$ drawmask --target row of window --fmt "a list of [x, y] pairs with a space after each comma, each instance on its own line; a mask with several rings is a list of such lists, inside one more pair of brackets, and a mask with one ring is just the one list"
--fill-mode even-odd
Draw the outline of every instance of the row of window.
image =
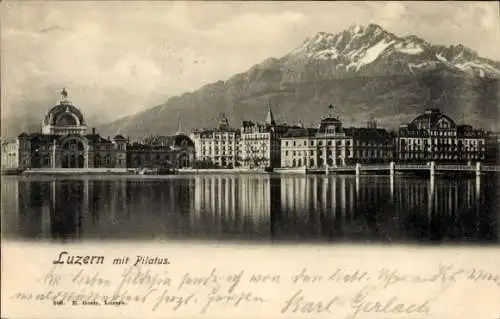
[[[350, 150], [346, 150], [345, 154], [346, 158], [352, 156], [352, 154], [356, 154], [355, 156], [359, 158], [367, 158], [365, 157], [374, 158], [383, 158], [392, 157], [392, 152], [388, 151], [380, 150], [368, 150], [358, 151], [360, 150], [354, 152]], [[291, 152], [285, 151], [285, 157], [290, 155], [294, 157], [297, 156], [307, 156], [308, 153], [305, 150], [302, 155], [301, 152], [297, 152], [295, 151]], [[323, 157], [323, 152], [319, 151], [316, 155], [313, 151], [309, 151], [309, 156], [316, 156]], [[337, 151], [334, 156], [338, 157], [342, 157], [342, 152], [338, 150]], [[332, 151], [326, 152], [326, 156], [333, 156], [334, 154]]]
[[[316, 163], [314, 159], [309, 159], [309, 161], [306, 159], [302, 159], [298, 158], [300, 159], [293, 159], [290, 161], [283, 161], [283, 167], [301, 167], [308, 164], [308, 167], [317, 167]], [[339, 159], [337, 160], [329, 159], [328, 158], [327, 163], [329, 166], [333, 166], [335, 162], [335, 164], [340, 166], [345, 165], [345, 161]], [[317, 163], [322, 165], [325, 162], [321, 161], [321, 163]]]
[[454, 154], [433, 154], [411, 153], [403, 153], [405, 154], [400, 154], [399, 158], [402, 159], [448, 159], [452, 160], [465, 159], [483, 159], [485, 158], [483, 154], [458, 154], [460, 155]]
[[467, 152], [471, 151], [469, 152], [485, 151], [485, 147], [469, 147], [467, 146], [465, 147], [445, 145], [435, 146], [431, 148], [426, 145], [422, 147], [418, 145], [411, 145], [407, 146], [403, 145], [400, 147], [400, 151], [420, 151], [443, 152], [449, 151]]
[[[285, 147], [292, 146], [302, 145], [304, 146], [315, 146], [315, 145], [319, 146], [323, 146], [323, 141], [321, 140], [317, 141], [316, 145], [314, 140], [310, 140], [308, 144], [308, 140], [306, 140], [302, 141], [302, 144], [300, 142], [294, 141], [286, 141], [285, 139], [284, 143]], [[344, 144], [344, 140], [337, 140], [335, 145], [339, 145], [339, 146]], [[325, 141], [325, 145], [331, 146], [334, 144], [333, 143], [330, 139], [329, 141]], [[350, 140], [346, 140], [345, 143], [346, 145], [350, 145]]]
[[[385, 146], [389, 146], [391, 142], [387, 141], [382, 143], [373, 141], [359, 141], [355, 140], [353, 144], [352, 140], [340, 139], [336, 141], [335, 145], [339, 146], [344, 145], [350, 146], [351, 143], [356, 146], [378, 146], [376, 147]], [[292, 146], [331, 146], [335, 143], [331, 140], [326, 141], [318, 140], [317, 143], [313, 140], [309, 141], [305, 140], [301, 143], [296, 141], [286, 141], [285, 139], [284, 144], [285, 147]]]
[[[456, 137], [458, 136], [457, 131], [430, 131], [429, 135], [433, 137], [437, 136], [452, 137]], [[473, 131], [471, 132], [464, 132], [460, 134], [461, 136], [466, 137], [482, 137], [484, 136], [484, 132], [480, 131]], [[403, 137], [412, 136], [422, 136], [423, 134], [427, 135], [426, 132], [405, 131], [407, 132], [400, 132], [400, 137], [405, 138]]]
[[456, 136], [456, 131], [431, 131], [430, 134], [432, 136]]
[[[481, 145], [483, 144], [483, 140], [475, 140], [464, 139], [466, 140], [458, 139], [460, 140], [454, 139], [435, 139], [431, 140], [432, 145], [441, 144], [446, 144], [461, 145], [465, 143], [467, 145], [474, 145], [478, 144]], [[408, 144], [416, 144], [420, 145], [421, 144], [428, 145], [430, 144], [428, 140], [426, 139], [402, 139], [400, 140], [401, 144], [408, 142]]]

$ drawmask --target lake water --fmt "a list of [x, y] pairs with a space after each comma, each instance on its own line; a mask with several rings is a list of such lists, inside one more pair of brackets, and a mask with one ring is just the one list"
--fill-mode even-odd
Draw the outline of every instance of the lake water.
[[2, 235], [9, 239], [70, 241], [103, 239], [148, 240], [155, 239], [236, 241], [241, 240], [254, 240], [260, 242], [359, 242], [498, 243], [500, 236], [500, 192], [497, 177], [465, 178], [458, 179], [439, 177], [432, 179], [420, 177], [358, 176], [310, 176], [242, 175], [212, 175], [156, 177], [38, 177], [2, 176]]

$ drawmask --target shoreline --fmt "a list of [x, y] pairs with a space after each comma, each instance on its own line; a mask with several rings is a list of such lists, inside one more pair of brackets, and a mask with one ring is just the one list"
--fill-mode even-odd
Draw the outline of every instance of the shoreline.
[[[249, 169], [245, 168], [229, 169], [199, 169], [185, 168], [168, 171], [162, 174], [152, 170], [129, 168], [83, 168], [79, 169], [57, 168], [42, 168], [38, 169], [2, 169], [1, 174], [3, 176], [15, 175], [22, 176], [78, 176], [82, 175], [91, 176], [99, 175], [104, 176], [163, 176], [217, 174], [223, 175], [230, 174], [277, 175], [381, 175], [392, 175], [389, 170], [364, 170], [357, 172], [352, 169], [341, 169], [337, 170], [333, 169], [327, 169], [285, 168], [263, 169]], [[451, 175], [455, 176], [460, 175], [473, 175], [477, 174], [484, 175], [495, 174], [500, 171], [499, 166], [492, 170], [484, 170], [477, 172], [472, 169], [466, 171], [462, 170], [441, 170], [435, 171], [434, 175], [444, 176]], [[429, 170], [397, 170], [392, 173], [395, 175], [429, 175]]]

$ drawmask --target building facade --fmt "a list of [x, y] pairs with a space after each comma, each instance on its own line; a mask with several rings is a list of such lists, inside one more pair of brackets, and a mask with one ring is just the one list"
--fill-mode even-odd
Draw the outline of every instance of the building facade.
[[[91, 134], [87, 134], [87, 124], [81, 111], [69, 101], [67, 92], [63, 89], [60, 102], [48, 111], [42, 123], [41, 132], [28, 134], [23, 132], [14, 140], [2, 147], [8, 149], [7, 155], [14, 159], [1, 162], [3, 167], [5, 163], [13, 168], [27, 169], [32, 168], [89, 168], [106, 167], [111, 168], [115, 167], [122, 168], [126, 167], [127, 140], [118, 135], [111, 139], [103, 138], [93, 130]], [[2, 160], [4, 155], [2, 151]]]
[[240, 134], [239, 130], [230, 127], [228, 120], [225, 116], [222, 116], [220, 120], [219, 127], [214, 129], [209, 129], [195, 130], [190, 136], [194, 143], [197, 165], [207, 168], [214, 167], [233, 168], [239, 166], [240, 160], [239, 152], [240, 142]]
[[240, 131], [241, 135], [240, 149], [241, 151], [241, 166], [249, 168], [256, 168], [279, 167], [281, 163], [281, 139], [292, 126], [280, 124], [276, 123], [272, 110], [269, 107], [266, 119], [264, 123], [256, 123], [249, 121], [243, 121]]
[[116, 168], [139, 167], [189, 167], [194, 162], [194, 143], [186, 136], [181, 134], [163, 138], [143, 144], [135, 144], [129, 145], [129, 140], [121, 135], [117, 135], [112, 138], [105, 138], [96, 133], [95, 129], [92, 129], [92, 133], [88, 134], [86, 121], [81, 111], [69, 101], [67, 92], [63, 89], [60, 102], [48, 111], [42, 123], [41, 131], [34, 133], [21, 133], [17, 138], [10, 140], [2, 140], [2, 168], [16, 168], [20, 169], [43, 168]]
[[416, 117], [412, 122], [401, 125], [397, 136], [396, 147], [397, 158], [399, 162], [419, 162], [424, 163], [429, 161], [454, 163], [459, 162], [465, 163], [473, 161], [484, 161], [487, 157], [487, 145], [488, 133], [482, 130], [473, 129], [470, 125], [458, 125], [448, 116], [444, 114], [438, 109], [428, 109], [422, 114]]
[[181, 133], [171, 136], [151, 136], [138, 143], [129, 144], [127, 147], [127, 168], [170, 169], [187, 168], [193, 166], [195, 157], [195, 146], [192, 140], [187, 136]]
[[13, 139], [2, 139], [1, 142], [2, 146], [1, 153], [1, 164], [3, 169], [14, 169], [19, 167], [19, 142], [17, 138]]
[[330, 116], [321, 120], [318, 128], [296, 128], [289, 130], [281, 140], [281, 167], [299, 167], [316, 168], [335, 167], [355, 164], [356, 163], [381, 163], [390, 162], [393, 158], [393, 138], [390, 133], [385, 130], [374, 127], [360, 128], [343, 128], [341, 121], [337, 118]]
[[245, 168], [257, 168], [280, 167], [281, 147], [280, 139], [292, 126], [277, 124], [271, 109], [269, 109], [264, 123], [257, 123], [250, 121], [242, 121], [241, 128], [231, 128], [226, 116], [222, 116], [218, 129], [212, 129], [196, 130], [190, 135], [194, 142], [196, 151], [196, 159], [198, 163], [204, 163], [209, 166], [224, 168], [244, 167]]

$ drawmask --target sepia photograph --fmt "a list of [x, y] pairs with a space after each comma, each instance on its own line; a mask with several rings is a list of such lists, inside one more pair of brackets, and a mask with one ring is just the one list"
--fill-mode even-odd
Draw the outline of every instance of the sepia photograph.
[[[53, 265], [75, 269], [83, 264], [89, 269], [99, 264], [165, 267], [185, 267], [173, 255], [140, 253], [135, 247], [174, 244], [203, 269], [204, 263], [188, 245], [236, 245], [249, 253], [261, 246], [259, 253], [278, 256], [280, 250], [295, 247], [355, 247], [370, 252], [413, 247], [432, 250], [438, 256], [451, 246], [460, 249], [493, 249], [484, 258], [498, 257], [500, 238], [500, 8], [497, 2], [296, 1], [1, 1], [1, 223], [2, 251], [8, 243], [13, 257], [27, 246], [47, 272]], [[432, 314], [427, 301], [398, 307], [396, 299], [356, 307], [356, 297], [345, 298], [350, 306], [337, 311], [340, 319], [371, 318], [376, 310], [383, 319]], [[257, 310], [256, 316], [278, 317], [311, 315], [311, 311], [322, 317], [336, 301], [307, 303], [301, 289], [275, 313]], [[489, 281], [493, 286], [467, 289], [469, 297], [474, 289], [499, 297], [500, 274], [475, 268], [453, 272], [467, 282]], [[235, 308], [241, 303], [253, 310], [268, 299], [247, 293], [237, 297], [210, 297], [201, 314], [221, 300]], [[11, 303], [34, 302], [35, 294], [1, 290]], [[350, 265], [369, 264], [378, 257], [362, 253], [342, 260]], [[89, 296], [87, 304], [131, 305], [114, 294], [114, 300]], [[98, 249], [126, 244], [130, 252], [112, 258]], [[500, 270], [500, 262], [479, 257], [470, 260]], [[9, 274], [2, 256], [2, 279], [22, 266], [9, 263]], [[413, 256], [415, 261], [421, 271], [435, 261]], [[461, 318], [457, 309], [431, 318]], [[51, 299], [54, 307], [65, 300], [48, 294], [35, 300]], [[185, 274], [178, 291], [197, 281]], [[317, 282], [298, 265], [300, 280]], [[248, 255], [247, 261], [275, 262], [271, 259]], [[347, 276], [345, 269], [329, 276], [330, 281]], [[17, 285], [12, 278], [9, 287], [31, 287], [27, 281]], [[239, 310], [233, 317], [246, 318], [249, 310]], [[499, 311], [485, 314], [485, 319], [498, 319]], [[25, 317], [26, 305], [11, 312]], [[177, 302], [187, 306], [191, 297], [178, 297]], [[237, 264], [246, 258], [229, 252]], [[211, 257], [213, 264], [232, 264]], [[267, 282], [278, 281], [279, 275], [266, 277]], [[92, 246], [92, 254], [76, 252]], [[226, 317], [218, 310], [209, 317]], [[363, 274], [349, 276], [363, 282]], [[2, 318], [18, 318], [2, 311]], [[273, 288], [278, 295], [288, 288]], [[384, 270], [377, 271], [378, 278], [384, 277]], [[112, 265], [105, 269], [113, 277]], [[215, 270], [206, 279], [217, 277]]]

